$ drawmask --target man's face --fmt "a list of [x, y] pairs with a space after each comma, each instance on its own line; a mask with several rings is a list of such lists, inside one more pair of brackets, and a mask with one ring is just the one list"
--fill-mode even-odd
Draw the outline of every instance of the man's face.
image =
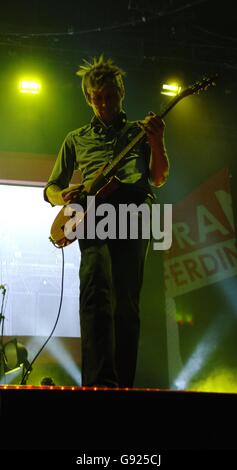
[[100, 118], [105, 124], [110, 124], [116, 117], [120, 112], [122, 108], [123, 95], [120, 89], [119, 89], [112, 84], [106, 84], [102, 89], [98, 90], [92, 90], [89, 96], [89, 102], [96, 116]]

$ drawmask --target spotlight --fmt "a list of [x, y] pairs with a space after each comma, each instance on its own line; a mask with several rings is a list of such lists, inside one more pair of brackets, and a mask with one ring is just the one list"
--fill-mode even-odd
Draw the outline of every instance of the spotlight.
[[38, 82], [34, 80], [21, 80], [19, 84], [19, 90], [21, 93], [38, 94], [41, 90], [41, 84]]
[[163, 84], [161, 94], [167, 95], [170, 96], [174, 96], [178, 95], [181, 91], [181, 86], [180, 86], [177, 84]]
[[27, 350], [24, 345], [18, 342], [16, 338], [15, 338], [2, 345], [1, 358], [3, 369], [5, 375], [10, 373], [21, 368], [22, 366], [22, 377], [26, 371], [30, 365], [28, 358], [28, 354]]

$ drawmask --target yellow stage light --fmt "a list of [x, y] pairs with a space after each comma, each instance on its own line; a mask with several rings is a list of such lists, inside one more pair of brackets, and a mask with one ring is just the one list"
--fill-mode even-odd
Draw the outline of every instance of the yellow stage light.
[[38, 94], [40, 93], [41, 89], [41, 85], [38, 81], [32, 80], [21, 80], [19, 83], [19, 90], [21, 93]]
[[170, 96], [174, 96], [178, 95], [181, 91], [181, 85], [180, 87], [177, 83], [173, 83], [171, 84], [164, 84], [162, 85], [162, 89], [161, 94], [167, 95]]

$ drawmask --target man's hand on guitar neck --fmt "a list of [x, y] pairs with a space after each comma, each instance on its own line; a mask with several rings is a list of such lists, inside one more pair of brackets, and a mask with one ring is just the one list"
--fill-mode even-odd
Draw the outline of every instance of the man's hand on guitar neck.
[[158, 116], [154, 113], [153, 112], [149, 112], [148, 116], [146, 116], [144, 120], [138, 122], [138, 123], [142, 129], [146, 132], [148, 141], [152, 150], [152, 148], [157, 146], [157, 143], [159, 143], [163, 142], [165, 125], [164, 121]]

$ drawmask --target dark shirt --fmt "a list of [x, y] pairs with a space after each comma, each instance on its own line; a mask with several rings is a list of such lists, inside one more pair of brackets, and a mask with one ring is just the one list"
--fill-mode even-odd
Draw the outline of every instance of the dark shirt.
[[[118, 154], [141, 130], [136, 122], [128, 122], [125, 113], [121, 112], [114, 123], [110, 127], [105, 127], [95, 115], [91, 123], [69, 133], [64, 140], [54, 167], [44, 191], [44, 196], [47, 201], [46, 189], [53, 184], [58, 186], [62, 189], [68, 187], [74, 171], [80, 169], [83, 183], [87, 183], [93, 180], [98, 169], [107, 162], [114, 159]], [[146, 140], [139, 143], [129, 152], [116, 172], [116, 176], [122, 184], [129, 188], [136, 189], [148, 193], [152, 193], [149, 181], [150, 148]]]

